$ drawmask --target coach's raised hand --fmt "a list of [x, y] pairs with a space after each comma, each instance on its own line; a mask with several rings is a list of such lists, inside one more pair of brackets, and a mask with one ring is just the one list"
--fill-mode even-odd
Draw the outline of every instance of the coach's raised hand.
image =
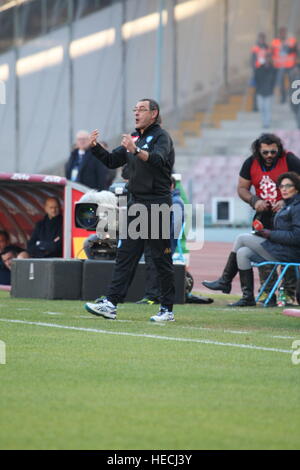
[[121, 145], [125, 147], [129, 152], [134, 153], [136, 147], [133, 140], [131, 135], [127, 134], [123, 134], [122, 137]]
[[97, 138], [99, 137], [99, 132], [96, 128], [96, 130], [92, 131], [90, 135], [89, 136], [89, 143], [90, 147], [92, 147], [96, 146], [97, 142]]

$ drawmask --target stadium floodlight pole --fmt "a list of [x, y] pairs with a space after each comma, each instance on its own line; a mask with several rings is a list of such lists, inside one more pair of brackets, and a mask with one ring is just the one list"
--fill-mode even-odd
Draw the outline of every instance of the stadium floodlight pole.
[[229, 1], [225, 0], [224, 5], [224, 40], [223, 45], [224, 43], [223, 50], [224, 57], [223, 62], [223, 74], [225, 87], [227, 88], [229, 83], [228, 70], [229, 45]]
[[173, 58], [172, 63], [173, 61], [173, 105], [175, 110], [177, 110], [178, 106], [178, 41], [177, 26], [177, 22], [175, 16], [175, 9], [177, 4], [177, 0], [172, 0], [172, 8], [170, 21], [171, 23], [172, 32], [173, 52]]
[[[122, 52], [122, 71], [123, 69], [122, 78], [122, 129], [126, 129], [126, 124], [127, 94], [127, 75], [126, 71], [127, 57], [127, 42], [124, 37], [125, 36], [121, 35], [122, 39], [121, 38]], [[124, 25], [126, 21], [127, 9], [127, 0], [123, 0], [122, 5], [122, 24]]]
[[20, 9], [15, 7], [13, 10], [14, 26], [14, 40], [15, 62], [15, 156], [14, 171], [19, 173], [20, 169], [20, 80], [17, 71], [17, 66], [20, 55], [20, 44], [21, 40], [20, 21]]
[[279, 7], [278, 0], [274, 0], [274, 8], [273, 17], [274, 37], [277, 37], [278, 31], [278, 27]]
[[161, 99], [161, 92], [162, 70], [163, 46], [163, 15], [165, 7], [165, 0], [157, 0], [159, 3], [159, 8], [158, 12], [159, 16], [159, 24], [157, 32], [156, 56], [155, 65], [155, 93], [154, 93], [156, 101], [160, 103]]
[[71, 56], [70, 50], [70, 46], [73, 39], [73, 32], [74, 10], [74, 4], [73, 0], [68, 0], [68, 27], [69, 31], [68, 40], [68, 52], [67, 56], [69, 72], [69, 142], [70, 148], [72, 147], [74, 138], [73, 133], [73, 126], [74, 104], [74, 79], [73, 60]]

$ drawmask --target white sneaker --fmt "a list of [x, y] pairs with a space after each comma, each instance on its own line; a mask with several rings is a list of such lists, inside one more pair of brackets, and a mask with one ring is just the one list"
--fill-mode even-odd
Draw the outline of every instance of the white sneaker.
[[95, 303], [87, 303], [85, 304], [85, 308], [88, 312], [97, 316], [101, 316], [107, 319], [115, 319], [117, 315], [117, 310], [116, 306], [115, 306], [105, 298], [100, 301], [101, 302]]
[[150, 319], [150, 321], [158, 322], [169, 321], [175, 321], [174, 314], [165, 308], [163, 307], [161, 307], [161, 308], [157, 315], [152, 316]]

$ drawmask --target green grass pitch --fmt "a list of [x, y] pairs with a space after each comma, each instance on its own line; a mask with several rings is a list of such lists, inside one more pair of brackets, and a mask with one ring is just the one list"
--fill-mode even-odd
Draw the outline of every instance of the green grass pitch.
[[292, 363], [292, 342], [300, 339], [300, 318], [284, 317], [281, 308], [252, 308], [230, 309], [225, 304], [236, 296], [216, 295], [212, 305], [175, 305], [176, 322], [160, 325], [151, 323], [149, 319], [157, 310], [157, 306], [120, 304], [117, 321], [107, 321], [89, 314], [84, 310], [82, 301], [52, 301], [33, 299], [13, 299], [8, 293], [0, 292], [0, 338], [6, 346], [6, 364], [0, 364], [0, 449], [105, 449], [109, 450], [176, 449], [300, 449], [300, 366]]

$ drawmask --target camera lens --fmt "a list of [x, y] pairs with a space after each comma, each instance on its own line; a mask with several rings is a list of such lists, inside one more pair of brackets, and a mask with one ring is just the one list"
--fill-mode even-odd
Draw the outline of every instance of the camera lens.
[[75, 221], [76, 227], [82, 228], [88, 230], [95, 230], [98, 223], [97, 209], [98, 205], [91, 203], [77, 203], [75, 210]]

